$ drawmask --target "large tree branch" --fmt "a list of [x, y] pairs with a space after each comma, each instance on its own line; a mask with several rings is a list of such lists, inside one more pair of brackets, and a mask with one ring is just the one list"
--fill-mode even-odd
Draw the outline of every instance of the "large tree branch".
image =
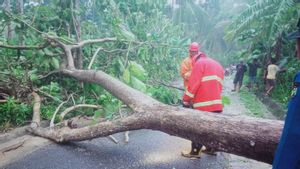
[[132, 108], [137, 108], [141, 106], [139, 105], [144, 105], [153, 106], [160, 103], [149, 96], [144, 94], [143, 93], [132, 88], [121, 82], [115, 78], [114, 78], [99, 70], [98, 71], [92, 70], [70, 70], [64, 69], [63, 72], [65, 74], [76, 78], [77, 79], [82, 81], [95, 83], [99, 84], [126, 104], [127, 105]]
[[84, 140], [91, 139], [90, 135], [94, 136], [91, 138], [99, 137], [100, 134], [102, 138], [103, 137], [108, 136], [117, 132], [128, 131], [126, 130], [142, 129], [143, 124], [141, 124], [142, 122], [140, 118], [139, 119], [137, 114], [134, 114], [134, 115], [121, 119], [114, 121], [108, 121], [96, 124], [97, 125], [88, 126], [81, 128], [76, 129], [64, 128], [55, 131], [44, 128], [30, 129], [28, 130], [35, 134], [43, 137], [48, 138], [57, 142], [74, 141], [80, 141]]
[[273, 156], [278, 142], [283, 125], [282, 121], [243, 117], [231, 117], [220, 114], [216, 114], [197, 111], [195, 110], [169, 106], [161, 103], [142, 93], [131, 88], [114, 78], [101, 71], [83, 70], [63, 70], [64, 74], [74, 77], [81, 81], [97, 83], [113, 94], [134, 110], [134, 114], [128, 117], [111, 122], [105, 122], [82, 128], [72, 130], [63, 128], [52, 132], [46, 129], [37, 128], [31, 131], [35, 134], [55, 140], [59, 142], [70, 141], [77, 141], [106, 136], [118, 132], [141, 129], [148, 129], [159, 130], [169, 134], [195, 141], [216, 149], [216, 150], [231, 153], [269, 163], [272, 163]]
[[67, 59], [68, 64], [67, 68], [71, 70], [74, 69], [75, 69], [74, 58], [72, 54], [72, 49], [76, 49], [84, 46], [84, 45], [97, 43], [106, 42], [115, 41], [118, 39], [114, 38], [109, 38], [86, 40], [82, 41], [77, 44], [69, 45], [65, 44], [62, 42], [56, 37], [51, 36], [47, 36], [48, 41], [53, 45], [57, 45], [61, 48], [63, 49]]

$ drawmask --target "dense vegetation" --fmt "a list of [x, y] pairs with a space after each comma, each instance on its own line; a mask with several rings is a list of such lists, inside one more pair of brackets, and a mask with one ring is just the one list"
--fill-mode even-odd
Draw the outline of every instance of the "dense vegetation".
[[295, 42], [287, 40], [287, 34], [294, 31], [296, 28], [297, 21], [299, 16], [299, 2], [292, 0], [268, 0], [266, 1], [257, 1], [250, 3], [250, 6], [241, 13], [230, 25], [227, 29], [227, 33], [225, 37], [228, 40], [234, 40], [236, 45], [238, 48], [236, 55], [239, 58], [243, 58], [248, 61], [254, 58], [258, 58], [260, 63], [262, 66], [262, 70], [260, 74], [261, 77], [269, 59], [274, 58], [279, 66], [286, 69], [286, 71], [278, 75], [277, 85], [272, 95], [273, 98], [282, 103], [286, 104], [290, 97], [292, 87], [292, 83], [295, 73], [299, 70], [300, 62], [295, 59]]
[[[57, 37], [65, 43], [72, 44], [83, 40], [110, 37], [116, 37], [117, 41], [95, 45], [89, 45], [73, 51], [77, 69], [93, 69], [102, 70], [120, 79], [129, 85], [150, 95], [168, 104], [177, 104], [179, 96], [178, 91], [159, 85], [163, 83], [169, 83], [178, 78], [179, 63], [187, 54], [187, 45], [194, 40], [200, 42], [202, 49], [222, 62], [224, 66], [237, 61], [239, 58], [250, 59], [255, 55], [260, 61], [263, 66], [270, 57], [275, 57], [280, 65], [285, 65], [287, 71], [279, 75], [278, 85], [272, 96], [283, 103], [287, 102], [293, 76], [299, 67], [300, 63], [293, 59], [294, 51], [294, 43], [286, 41], [286, 34], [294, 29], [297, 18], [299, 5], [292, 0], [269, 0], [265, 1], [231, 0], [207, 0], [202, 3], [192, 0], [179, 1], [176, 3], [165, 0], [104, 0], [100, 1], [94, 0], [85, 1], [81, 0], [0, 0], [2, 7], [0, 13], [0, 46], [1, 59], [0, 66], [0, 97], [7, 103], [0, 103], [0, 125], [17, 125], [25, 123], [30, 118], [32, 110], [32, 99], [29, 94], [34, 91], [43, 96], [42, 113], [44, 118], [50, 119], [60, 103], [67, 100], [62, 109], [72, 105], [81, 103], [102, 105], [103, 109], [96, 110], [84, 109], [84, 113], [98, 117], [113, 118], [113, 114], [122, 106], [121, 102], [97, 85], [78, 83], [73, 79], [65, 77], [56, 72], [59, 68], [63, 68], [67, 65], [60, 64], [64, 54], [60, 48], [51, 47], [44, 39], [44, 35]], [[74, 114], [83, 114], [83, 109], [79, 110]]]

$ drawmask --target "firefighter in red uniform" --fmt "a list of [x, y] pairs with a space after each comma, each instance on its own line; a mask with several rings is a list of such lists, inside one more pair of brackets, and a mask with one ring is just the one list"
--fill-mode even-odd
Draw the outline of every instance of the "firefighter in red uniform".
[[[198, 55], [194, 56], [193, 61], [193, 67], [189, 81], [188, 88], [185, 92], [183, 99], [183, 107], [191, 107], [198, 110], [218, 113], [222, 112], [223, 108], [221, 95], [224, 77], [224, 70], [222, 66], [216, 61], [208, 57], [203, 53], [199, 53]], [[194, 157], [199, 158], [200, 156], [201, 150], [203, 146], [202, 144], [192, 142], [192, 148], [190, 152], [182, 152], [183, 157]], [[209, 148], [206, 148], [205, 152], [209, 154], [214, 154], [213, 150]]]

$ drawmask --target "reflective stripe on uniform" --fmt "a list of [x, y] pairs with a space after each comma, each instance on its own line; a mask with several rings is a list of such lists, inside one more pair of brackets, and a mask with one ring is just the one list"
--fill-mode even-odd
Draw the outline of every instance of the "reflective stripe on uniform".
[[194, 109], [195, 108], [200, 107], [209, 106], [217, 104], [222, 104], [222, 100], [211, 100], [213, 101], [200, 102], [193, 104]]
[[193, 98], [194, 98], [194, 94], [190, 93], [187, 89], [185, 93], [185, 94], [190, 97]]
[[223, 85], [223, 79], [215, 75], [211, 75], [213, 76], [205, 76], [202, 78], [202, 82], [213, 80], [217, 80], [219, 82]]

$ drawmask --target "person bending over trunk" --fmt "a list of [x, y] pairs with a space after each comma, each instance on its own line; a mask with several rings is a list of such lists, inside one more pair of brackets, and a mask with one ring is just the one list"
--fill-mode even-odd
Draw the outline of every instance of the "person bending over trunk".
[[[224, 76], [224, 70], [222, 66], [216, 61], [208, 57], [204, 53], [200, 53], [193, 58], [194, 66], [193, 66], [187, 89], [183, 97], [183, 106], [187, 107], [202, 111], [219, 113], [222, 112], [223, 108], [221, 95], [222, 91]], [[199, 158], [203, 145], [196, 140], [192, 140], [191, 150], [189, 152], [183, 151], [182, 154], [185, 157], [193, 157]], [[208, 147], [203, 152], [210, 154], [215, 154], [214, 150]]]

